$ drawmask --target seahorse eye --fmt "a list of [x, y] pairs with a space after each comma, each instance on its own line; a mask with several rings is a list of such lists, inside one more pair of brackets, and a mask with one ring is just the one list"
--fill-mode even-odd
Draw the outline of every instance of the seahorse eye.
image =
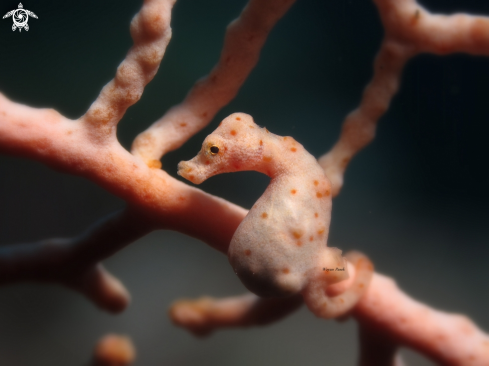
[[219, 151], [219, 147], [215, 145], [214, 145], [210, 147], [210, 151], [211, 155], [216, 155]]

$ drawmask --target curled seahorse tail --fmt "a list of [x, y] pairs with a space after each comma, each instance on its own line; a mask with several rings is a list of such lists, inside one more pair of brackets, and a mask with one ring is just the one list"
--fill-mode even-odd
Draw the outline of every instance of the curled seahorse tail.
[[327, 285], [324, 279], [313, 280], [302, 292], [305, 302], [308, 307], [316, 316], [327, 319], [339, 317], [349, 312], [356, 304], [360, 298], [365, 292], [368, 287], [374, 271], [372, 262], [362, 253], [355, 251], [347, 252], [345, 257], [355, 268], [355, 278], [352, 285], [344, 292], [334, 297], [329, 297], [326, 293], [326, 289]]

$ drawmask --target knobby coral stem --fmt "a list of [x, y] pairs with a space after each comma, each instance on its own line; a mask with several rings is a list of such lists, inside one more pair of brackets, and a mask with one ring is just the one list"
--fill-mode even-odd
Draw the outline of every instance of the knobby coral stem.
[[119, 65], [115, 78], [106, 85], [80, 121], [90, 126], [89, 131], [93, 140], [100, 142], [110, 141], [115, 135], [115, 129], [117, 124], [123, 116], [128, 107], [136, 103], [140, 98], [146, 85], [152, 80], [157, 71], [171, 37], [171, 30], [170, 26], [171, 10], [176, 0], [145, 0], [140, 12], [133, 19], [131, 25], [131, 34], [134, 44], [126, 56], [125, 60]]
[[166, 153], [176, 149], [208, 124], [219, 110], [233, 99], [258, 61], [260, 52], [270, 31], [276, 23], [287, 11], [296, 0], [250, 0], [239, 17], [228, 26], [220, 59], [210, 74], [197, 82], [190, 91], [183, 102], [173, 107], [160, 119], [135, 139], [132, 149], [133, 154], [140, 157], [149, 165], [161, 158]]
[[266, 325], [282, 319], [298, 309], [303, 303], [302, 297], [298, 295], [286, 298], [261, 298], [253, 294], [246, 294], [244, 295], [220, 299], [216, 299], [209, 297], [205, 297], [195, 300], [180, 300], [175, 302], [169, 309], [169, 315], [174, 324], [185, 328], [197, 336], [205, 336], [210, 335], [213, 331], [224, 328], [228, 328], [258, 326]]
[[444, 55], [457, 52], [462, 52], [474, 55], [489, 55], [489, 17], [473, 16], [462, 14], [456, 14], [448, 16], [432, 14], [422, 7], [414, 0], [402, 0], [398, 1], [384, 0], [373, 0], [378, 8], [385, 32], [384, 39], [374, 63], [373, 78], [364, 90], [360, 105], [345, 118], [339, 140], [328, 153], [320, 157], [319, 162], [333, 185], [333, 197], [339, 193], [343, 184], [343, 178], [347, 165], [356, 154], [373, 140], [378, 122], [388, 108], [391, 101], [398, 89], [402, 72], [405, 64], [416, 55], [423, 52]]
[[343, 178], [345, 170], [353, 156], [371, 142], [375, 136], [376, 127], [379, 119], [388, 108], [391, 100], [398, 90], [402, 69], [408, 58], [405, 49], [392, 42], [384, 41], [383, 45], [376, 58], [373, 78], [366, 87], [359, 107], [348, 114], [343, 123], [341, 134], [338, 141], [328, 153], [322, 156], [318, 160], [332, 184], [332, 196], [338, 195], [343, 184]]

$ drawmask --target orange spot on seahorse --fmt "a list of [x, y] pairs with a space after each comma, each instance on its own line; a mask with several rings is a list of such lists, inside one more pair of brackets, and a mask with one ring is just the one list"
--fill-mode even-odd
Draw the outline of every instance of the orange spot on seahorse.
[[292, 233], [295, 238], [298, 239], [301, 237], [302, 237], [303, 234], [301, 232], [295, 231]]
[[268, 216], [269, 215], [265, 212], [263, 212], [261, 216], [263, 218], [267, 218]]
[[230, 134], [234, 136], [237, 134], [235, 130], [231, 130]]
[[248, 249], [244, 251], [244, 252], [246, 256], [250, 256], [251, 254], [251, 250]]
[[297, 190], [296, 189], [292, 189], [290, 192], [292, 193], [290, 194], [296, 194], [297, 192]]
[[293, 146], [290, 150], [293, 152], [296, 152], [298, 150], [294, 147]]

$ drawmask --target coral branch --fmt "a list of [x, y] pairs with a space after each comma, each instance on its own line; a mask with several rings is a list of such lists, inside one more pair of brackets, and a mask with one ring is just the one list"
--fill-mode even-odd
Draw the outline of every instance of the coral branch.
[[205, 297], [195, 300], [180, 300], [175, 302], [169, 309], [169, 315], [174, 324], [185, 328], [198, 336], [205, 336], [218, 329], [222, 328], [260, 326], [269, 324], [276, 321], [280, 320], [299, 308], [303, 304], [302, 297], [298, 295], [286, 298], [260, 298], [253, 294], [247, 294], [245, 295], [221, 299], [216, 299], [209, 297]]
[[206, 126], [220, 109], [231, 101], [236, 95], [249, 74], [258, 61], [259, 55], [269, 33], [275, 24], [293, 4], [295, 0], [251, 0], [240, 16], [228, 26], [220, 60], [208, 76], [198, 81], [190, 91], [182, 103], [173, 107], [159, 120], [135, 139], [132, 149], [133, 154], [140, 157], [150, 166], [157, 164], [164, 154], [178, 148], [192, 136]]
[[12, 102], [0, 94], [0, 152], [29, 158], [40, 161], [56, 169], [71, 174], [84, 176], [121, 198], [140, 211], [145, 213], [144, 217], [149, 218], [154, 222], [159, 222], [158, 228], [176, 230], [197, 238], [207, 243], [222, 252], [226, 252], [233, 233], [246, 214], [245, 209], [180, 182], [161, 170], [148, 167], [139, 159], [130, 154], [115, 140], [111, 143], [101, 144], [93, 143], [86, 124], [69, 120], [52, 109], [36, 109]]
[[[195, 300], [179, 300], [172, 305], [169, 311], [170, 317], [175, 324], [185, 328], [198, 336], [207, 335], [214, 331], [222, 328], [241, 327], [270, 324], [287, 316], [303, 304], [303, 297], [310, 308], [311, 296], [306, 294], [277, 298], [261, 298], [251, 294], [221, 299], [216, 299], [205, 297]], [[346, 310], [339, 305], [334, 314], [327, 313], [330, 317], [348, 314], [358, 300], [359, 296], [365, 289], [363, 285], [359, 286], [363, 280], [366, 286], [372, 275], [372, 264], [363, 254], [356, 252], [349, 252], [346, 256], [348, 260], [348, 272], [352, 274], [349, 279], [336, 283], [325, 288], [328, 284], [322, 283], [313, 285], [318, 287], [322, 285], [321, 292], [327, 295], [329, 304], [325, 304], [321, 299], [312, 299], [317, 303], [316, 307], [323, 307], [321, 311], [312, 310], [315, 315], [324, 318], [322, 312], [330, 311], [327, 306], [335, 305], [330, 302], [338, 301], [342, 303], [351, 302]], [[345, 300], [337, 300], [343, 297]]]
[[374, 63], [374, 73], [373, 78], [365, 89], [359, 107], [350, 113], [345, 119], [339, 140], [330, 151], [318, 160], [332, 184], [334, 197], [338, 194], [343, 184], [343, 174], [352, 157], [373, 140], [378, 121], [388, 108], [391, 101], [398, 89], [401, 75], [404, 66], [409, 59], [422, 52], [443, 55], [456, 52], [463, 52], [475, 55], [489, 55], [489, 18], [485, 17], [462, 14], [457, 14], [449, 16], [441, 15], [433, 15], [423, 8], [415, 0], [374, 0], [378, 8], [385, 31], [385, 36], [378, 54]]
[[[406, 346], [414, 349], [443, 365], [456, 366], [485, 366], [489, 357], [489, 336], [480, 330], [465, 316], [438, 311], [412, 299], [400, 290], [392, 279], [375, 273], [367, 291], [353, 309], [351, 315], [359, 322], [361, 347], [360, 365], [365, 366], [369, 365], [384, 366], [402, 365], [402, 361], [396, 353], [398, 347]], [[268, 324], [281, 319], [297, 309], [302, 303], [301, 297], [296, 296], [287, 298], [261, 299], [253, 295], [252, 294], [218, 300], [206, 297], [196, 300], [181, 300], [174, 303], [169, 312], [174, 323], [187, 329], [197, 335], [206, 335], [220, 328], [243, 327]], [[353, 285], [354, 281], [345, 281], [328, 291], [329, 295], [339, 295]], [[353, 268], [352, 277], [356, 275]]]
[[[487, 365], [489, 358], [489, 335], [481, 331], [465, 316], [447, 313], [433, 309], [410, 298], [399, 289], [393, 280], [379, 274], [375, 274], [367, 291], [353, 310], [353, 315], [358, 321], [362, 329], [361, 332], [377, 338], [388, 340], [385, 350], [378, 354], [377, 362], [382, 355], [395, 354], [391, 352], [392, 344], [407, 346], [420, 352], [440, 364], [454, 366], [481, 365]], [[369, 349], [369, 345], [363, 344], [360, 365], [385, 365], [389, 363], [369, 363], [368, 361], [376, 351]]]
[[116, 77], [104, 87], [98, 97], [93, 103], [87, 112], [80, 120], [90, 126], [89, 130], [94, 138], [101, 142], [115, 137], [115, 128], [129, 106], [137, 102], [140, 98], [146, 85], [151, 81], [157, 71], [171, 37], [171, 30], [170, 26], [171, 12], [175, 0], [146, 0], [140, 12], [133, 19], [131, 26], [131, 33], [134, 43], [123, 62], [118, 66]]
[[414, 0], [402, 0], [398, 1], [386, 0], [373, 0], [378, 8], [385, 31], [385, 38], [401, 44], [406, 48], [410, 48], [417, 53], [426, 52], [443, 55], [456, 52], [462, 52], [477, 55], [489, 55], [489, 17], [464, 14], [442, 15], [432, 14], [421, 6]]
[[0, 284], [29, 280], [33, 281], [52, 282], [63, 284], [84, 294], [99, 306], [109, 311], [116, 312], [123, 310], [129, 302], [129, 294], [122, 284], [104, 269], [98, 263], [126, 245], [145, 235], [154, 228], [143, 216], [129, 210], [123, 210], [109, 216], [90, 228], [77, 238], [71, 239], [55, 239], [45, 240], [38, 243], [20, 244], [0, 247]]
[[332, 184], [332, 196], [338, 195], [343, 183], [343, 177], [345, 169], [354, 155], [373, 140], [378, 120], [387, 110], [392, 98], [398, 89], [401, 72], [410, 54], [406, 49], [391, 41], [385, 39], [374, 63], [374, 77], [364, 90], [363, 96], [359, 107], [347, 115], [343, 124], [341, 134], [339, 139], [332, 149], [318, 160]]

